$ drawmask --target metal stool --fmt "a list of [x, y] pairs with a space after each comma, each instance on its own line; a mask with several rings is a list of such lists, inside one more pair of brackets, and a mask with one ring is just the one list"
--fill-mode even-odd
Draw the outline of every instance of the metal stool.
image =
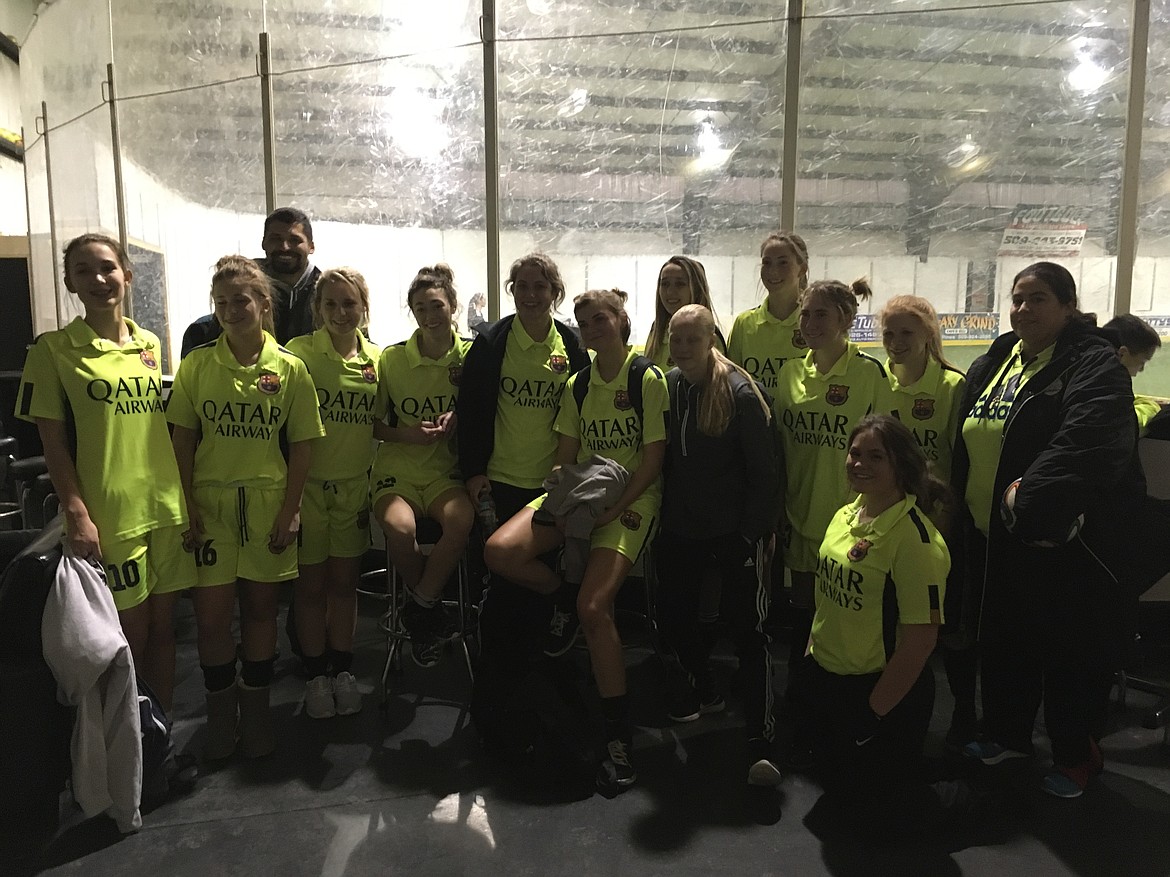
[[[386, 575], [388, 607], [378, 624], [387, 637], [387, 652], [381, 680], [383, 697], [381, 707], [387, 709], [389, 701], [389, 682], [391, 671], [402, 672], [402, 647], [411, 640], [402, 617], [405, 601], [411, 599], [391, 559], [387, 547], [387, 564]], [[442, 606], [457, 610], [459, 622], [458, 631], [451, 641], [459, 643], [463, 653], [469, 678], [474, 683], [474, 672], [467, 639], [474, 634], [474, 618], [475, 608], [471, 603], [466, 551], [460, 558], [454, 573], [457, 593], [455, 599], [443, 599]], [[416, 539], [425, 555], [441, 537], [441, 527], [431, 518], [421, 518], [416, 521], [417, 530]]]
[[21, 505], [18, 497], [14, 492], [14, 486], [9, 476], [9, 469], [15, 461], [18, 450], [17, 440], [9, 435], [0, 439], [0, 488], [3, 498], [0, 502], [0, 530], [20, 530], [23, 526], [23, 517]]
[[7, 465], [7, 484], [15, 501], [21, 505], [24, 529], [41, 529], [46, 522], [44, 515], [45, 501], [53, 491], [47, 473], [47, 465], [43, 456], [35, 456], [16, 460]]

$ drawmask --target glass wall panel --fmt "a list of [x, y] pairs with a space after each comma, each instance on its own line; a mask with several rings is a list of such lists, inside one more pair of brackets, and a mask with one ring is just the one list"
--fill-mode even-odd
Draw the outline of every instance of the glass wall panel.
[[1018, 269], [1040, 258], [1060, 259], [1077, 275], [1085, 310], [1109, 311], [1112, 299], [1128, 65], [1128, 5], [1079, 0], [1035, 5], [989, 4], [977, 14], [928, 2], [898, 4], [907, 14], [866, 15], [891, 9], [889, 4], [810, 0], [802, 55], [797, 229], [804, 233], [824, 273], [849, 282], [859, 270], [875, 279], [875, 311], [889, 295], [913, 292], [933, 298], [940, 311], [988, 311], [1006, 317], [1008, 284]]
[[265, 206], [260, 84], [255, 61], [263, 17], [262, 0], [239, 0], [231, 8], [182, 5], [148, 6], [132, 0], [114, 0], [114, 53], [116, 58], [128, 232], [136, 265], [135, 316], [164, 339], [166, 367], [176, 368], [182, 333], [191, 320], [209, 311], [209, 283], [215, 260], [228, 253], [259, 255]]
[[[1151, 322], [1162, 336], [1170, 337], [1170, 56], [1165, 49], [1170, 43], [1170, 0], [1155, 0], [1152, 4], [1142, 150], [1138, 221], [1138, 248], [1133, 277], [1131, 312]], [[1135, 391], [1170, 396], [1170, 363], [1164, 366], [1159, 361], [1167, 354], [1159, 353], [1146, 370], [1134, 380]]]
[[635, 341], [641, 341], [653, 318], [657, 271], [674, 252], [694, 255], [705, 263], [724, 330], [736, 311], [755, 305], [763, 291], [757, 281], [758, 243], [779, 221], [785, 25], [781, 19], [760, 23], [769, 13], [757, 5], [729, 4], [713, 19], [710, 3], [549, 3], [542, 0], [504, 0], [500, 3], [501, 253], [503, 265], [534, 248], [549, 252], [562, 267], [570, 297], [589, 287], [616, 285], [630, 292]]
[[113, 23], [113, 51], [119, 82], [119, 94], [123, 97], [210, 84], [257, 74], [258, 35], [264, 28], [264, 0], [234, 0], [230, 3], [145, 3], [140, 0], [109, 0]]
[[370, 335], [381, 343], [392, 343], [413, 332], [414, 324], [405, 304], [406, 289], [418, 268], [444, 261], [452, 266], [464, 311], [468, 297], [485, 289], [482, 48], [452, 45], [475, 41], [478, 4], [449, 0], [424, 6], [396, 5], [393, 16], [381, 14], [382, 5], [355, 0], [318, 13], [289, 0], [269, 0], [268, 21], [272, 35], [278, 202], [303, 208], [314, 219], [315, 261], [321, 268], [349, 264], [365, 274], [373, 294]]
[[[109, 116], [101, 93], [110, 54], [109, 12], [105, 0], [75, 0], [39, 9], [37, 24], [21, 51], [21, 102], [29, 141], [45, 149], [44, 127], [35, 122], [46, 103], [49, 129], [47, 133], [50, 174], [31, 183], [30, 193], [36, 224], [30, 232], [35, 235], [48, 232], [49, 176], [59, 247], [78, 234], [90, 231], [117, 232], [112, 179]], [[37, 329], [56, 328], [57, 313], [65, 323], [81, 311], [76, 301], [60, 283], [58, 300], [54, 303], [53, 273], [60, 279], [60, 257], [38, 239], [31, 249]], [[39, 170], [45, 166], [42, 152]]]

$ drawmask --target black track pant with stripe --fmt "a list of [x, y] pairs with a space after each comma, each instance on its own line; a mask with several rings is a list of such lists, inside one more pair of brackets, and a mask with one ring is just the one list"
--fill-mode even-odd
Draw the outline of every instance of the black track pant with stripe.
[[656, 597], [659, 626], [665, 646], [676, 654], [683, 668], [694, 677], [705, 671], [710, 656], [699, 626], [700, 589], [705, 576], [714, 572], [722, 578], [721, 618], [728, 625], [740, 664], [744, 685], [745, 726], [748, 737], [773, 740], [775, 732], [770, 655], [767, 648], [769, 639], [764, 629], [769, 607], [768, 588], [761, 578], [761, 546], [757, 542], [754, 551], [747, 552], [738, 534], [706, 539], [692, 539], [661, 532], [655, 542], [655, 564], [658, 583]]

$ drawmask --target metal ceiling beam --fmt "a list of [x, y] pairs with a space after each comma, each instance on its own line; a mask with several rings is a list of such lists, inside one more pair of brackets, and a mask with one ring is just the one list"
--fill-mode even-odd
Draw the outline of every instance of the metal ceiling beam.
[[1118, 216], [1118, 232], [1117, 273], [1115, 285], [1114, 314], [1130, 312], [1132, 293], [1133, 269], [1137, 245], [1138, 205], [1147, 67], [1147, 53], [1150, 17], [1150, 0], [1132, 0], [1132, 23], [1130, 50], [1130, 71], [1125, 144]]

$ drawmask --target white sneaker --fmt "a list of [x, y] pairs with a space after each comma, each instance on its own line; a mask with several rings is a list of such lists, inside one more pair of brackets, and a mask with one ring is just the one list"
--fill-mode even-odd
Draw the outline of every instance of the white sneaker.
[[361, 695], [355, 678], [350, 672], [340, 672], [333, 681], [333, 689], [336, 706], [336, 714], [341, 715], [351, 715], [360, 712], [362, 705]]
[[307, 684], [305, 698], [305, 711], [311, 718], [320, 719], [333, 717], [336, 713], [334, 698], [334, 682], [329, 676], [321, 675], [310, 680]]

